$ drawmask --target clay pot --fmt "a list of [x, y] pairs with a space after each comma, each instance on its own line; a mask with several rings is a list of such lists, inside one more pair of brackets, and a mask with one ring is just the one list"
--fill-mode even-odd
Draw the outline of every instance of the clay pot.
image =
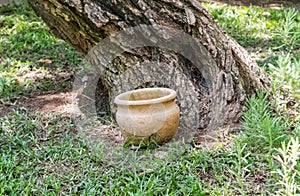
[[174, 90], [166, 88], [145, 88], [126, 92], [119, 95], [114, 100], [118, 107], [117, 106], [116, 120], [122, 131], [122, 136], [136, 145], [143, 141], [148, 141], [153, 140], [159, 144], [170, 141], [177, 132], [179, 123], [180, 111], [175, 102], [176, 93]]

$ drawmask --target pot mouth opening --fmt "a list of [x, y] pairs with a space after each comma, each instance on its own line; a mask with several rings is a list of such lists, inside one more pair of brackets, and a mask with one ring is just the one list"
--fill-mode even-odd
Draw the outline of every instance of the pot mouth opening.
[[114, 99], [115, 104], [120, 105], [146, 105], [160, 103], [169, 101], [175, 99], [177, 93], [173, 90], [168, 88], [142, 88], [144, 89], [139, 89], [125, 92], [116, 96], [115, 101]]

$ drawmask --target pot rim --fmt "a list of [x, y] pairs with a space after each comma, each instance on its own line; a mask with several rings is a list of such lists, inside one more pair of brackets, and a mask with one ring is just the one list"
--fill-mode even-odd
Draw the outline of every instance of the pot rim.
[[[155, 104], [169, 101], [175, 99], [176, 95], [176, 91], [173, 90], [168, 88], [142, 88], [144, 89], [140, 89], [129, 91], [122, 93], [115, 97], [114, 102], [115, 104], [120, 105], [144, 105]], [[161, 90], [166, 92], [169, 93], [165, 96], [157, 98], [144, 100], [137, 100], [133, 101], [127, 100], [122, 99], [122, 97], [127, 96], [132, 93], [138, 92], [142, 92], [157, 91], [157, 90]]]

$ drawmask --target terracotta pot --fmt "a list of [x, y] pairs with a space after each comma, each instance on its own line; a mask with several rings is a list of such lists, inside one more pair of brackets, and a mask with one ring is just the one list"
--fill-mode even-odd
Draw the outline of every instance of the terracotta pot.
[[169, 141], [177, 133], [179, 121], [180, 113], [179, 107], [175, 103], [176, 92], [174, 90], [166, 88], [143, 88], [145, 89], [140, 89], [126, 92], [119, 95], [114, 100], [118, 107], [116, 115], [116, 120], [118, 124], [122, 130], [122, 135], [128, 140], [129, 139], [132, 143], [137, 144], [143, 141], [148, 141], [153, 139], [159, 144]]

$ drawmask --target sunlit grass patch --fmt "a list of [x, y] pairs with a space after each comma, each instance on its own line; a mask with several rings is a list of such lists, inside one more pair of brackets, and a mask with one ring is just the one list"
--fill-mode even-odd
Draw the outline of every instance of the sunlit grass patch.
[[[49, 29], [43, 21], [35, 15], [35, 14], [29, 6], [26, 1], [19, 4], [14, 4], [0, 7], [0, 93], [0, 99], [5, 101], [14, 100], [24, 94], [36, 89], [39, 89], [44, 91], [54, 89], [58, 87], [57, 82], [63, 81], [61, 87], [70, 87], [65, 82], [78, 66], [82, 58], [72, 47], [65, 42], [54, 37], [49, 31]], [[61, 79], [63, 74], [56, 74], [64, 72], [69, 74], [66, 79]]]
[[2, 26], [0, 29], [1, 40], [0, 45], [0, 52], [4, 58], [14, 58], [23, 61], [31, 61], [35, 63], [40, 59], [52, 59], [57, 68], [66, 65], [75, 66], [79, 63], [81, 58], [76, 51], [63, 41], [58, 39], [51, 34], [49, 29], [41, 19], [37, 17], [25, 1], [25, 2], [19, 5], [15, 5], [0, 7], [0, 25]]
[[8, 65], [0, 64], [0, 99], [5, 100], [12, 100], [17, 98], [22, 94], [26, 87], [26, 86], [30, 84], [30, 82], [25, 79], [21, 81], [20, 77], [26, 74], [30, 69], [31, 63], [29, 62], [23, 62], [25, 63], [17, 62], [15, 61]]
[[291, 35], [299, 34], [300, 15], [299, 12], [294, 9], [285, 10], [264, 9], [259, 7], [253, 6], [249, 7], [243, 6], [233, 6], [223, 5], [212, 3], [205, 3], [203, 4], [214, 17], [214, 18], [218, 23], [225, 31], [239, 42], [242, 46], [247, 47], [277, 48], [278, 50], [278, 46], [284, 46], [289, 47], [291, 46], [291, 42], [295, 42], [295, 38], [293, 39], [289, 39]]
[[33, 62], [28, 61], [24, 62], [11, 59], [5, 59], [8, 60], [4, 63], [0, 64], [0, 100], [5, 102], [9, 101], [13, 101], [24, 95], [26, 96], [33, 92], [38, 90], [43, 91], [58, 91], [71, 86], [67, 82], [69, 82], [72, 72], [62, 71], [58, 72], [58, 73], [46, 67], [35, 67]]
[[230, 6], [215, 4], [204, 4], [208, 11], [213, 15], [215, 19], [222, 28], [229, 34], [239, 42], [242, 46], [247, 47], [256, 46], [258, 45], [263, 47], [267, 46], [271, 42], [276, 41], [272, 32], [279, 28], [280, 24], [280, 20], [282, 20], [283, 15], [282, 11], [274, 10], [268, 10], [257, 7], [234, 6]]

